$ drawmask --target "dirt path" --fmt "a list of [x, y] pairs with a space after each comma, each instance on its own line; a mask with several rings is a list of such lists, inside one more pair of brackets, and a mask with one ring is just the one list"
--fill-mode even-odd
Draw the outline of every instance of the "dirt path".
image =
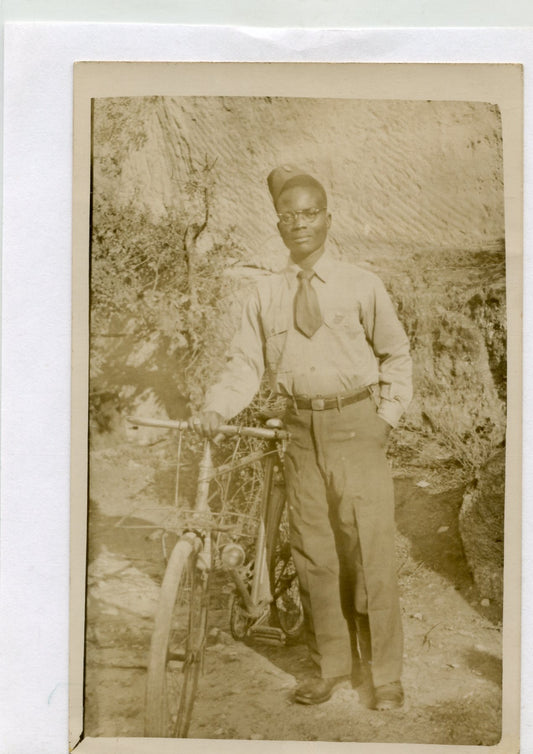
[[[501, 694], [501, 629], [499, 612], [476, 591], [466, 565], [456, 523], [462, 491], [436, 492], [434, 486], [417, 487], [418, 478], [396, 478], [398, 562], [405, 636], [405, 707], [400, 711], [381, 713], [368, 709], [369, 688], [341, 687], [327, 704], [309, 708], [291, 703], [291, 688], [310, 670], [305, 645], [275, 647], [234, 642], [229, 634], [226, 607], [228, 595], [223, 588], [214, 595], [210, 621], [210, 640], [206, 655], [206, 672], [202, 679], [189, 736], [199, 738], [389, 742], [491, 745], [500, 740]], [[153, 469], [163, 450], [125, 445], [92, 453], [86, 675], [85, 736], [142, 736], [142, 717], [147, 648], [164, 565], [159, 532], [143, 528], [127, 529], [113, 526], [121, 516], [132, 510], [132, 501], [154, 505], [147, 492], [147, 479], [160, 483], [167, 472]]]

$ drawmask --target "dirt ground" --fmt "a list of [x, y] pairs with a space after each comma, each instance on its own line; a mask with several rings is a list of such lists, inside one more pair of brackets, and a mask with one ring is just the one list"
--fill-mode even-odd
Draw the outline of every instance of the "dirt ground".
[[[403, 681], [407, 699], [402, 711], [377, 712], [368, 708], [369, 688], [341, 686], [329, 702], [312, 708], [292, 703], [293, 686], [310, 671], [306, 647], [302, 643], [281, 647], [234, 642], [228, 630], [228, 589], [224, 586], [213, 595], [206, 660], [189, 736], [198, 738], [380, 742], [492, 745], [500, 740], [501, 714], [501, 612], [477, 592], [467, 567], [458, 530], [458, 513], [462, 498], [462, 488], [447, 489], [435, 478], [413, 470], [395, 477], [398, 563], [405, 642]], [[160, 469], [164, 450], [160, 444], [142, 446], [127, 442], [117, 447], [96, 449], [91, 455], [86, 655], [85, 736], [142, 736], [144, 687], [148, 646], [164, 565], [160, 530], [144, 527], [152, 520], [153, 488], [169, 481], [173, 472]], [[139, 528], [116, 526], [121, 517], [134, 511]]]

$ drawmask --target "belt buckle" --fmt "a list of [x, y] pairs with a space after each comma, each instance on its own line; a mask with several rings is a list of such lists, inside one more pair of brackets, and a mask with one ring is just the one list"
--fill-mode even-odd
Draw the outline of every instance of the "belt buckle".
[[315, 399], [311, 399], [311, 406], [312, 410], [321, 411], [325, 409], [325, 399], [323, 398], [313, 398]]

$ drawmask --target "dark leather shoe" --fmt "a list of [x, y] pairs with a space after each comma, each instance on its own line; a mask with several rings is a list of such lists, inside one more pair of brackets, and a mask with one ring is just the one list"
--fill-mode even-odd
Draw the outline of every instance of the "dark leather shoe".
[[311, 677], [301, 682], [296, 688], [294, 694], [294, 700], [299, 703], [311, 705], [314, 704], [320, 704], [330, 699], [336, 687], [346, 679], [343, 677], [337, 677], [325, 679], [318, 677]]
[[404, 692], [400, 681], [396, 681], [375, 688], [374, 693], [374, 709], [382, 711], [396, 709], [402, 707], [404, 702]]

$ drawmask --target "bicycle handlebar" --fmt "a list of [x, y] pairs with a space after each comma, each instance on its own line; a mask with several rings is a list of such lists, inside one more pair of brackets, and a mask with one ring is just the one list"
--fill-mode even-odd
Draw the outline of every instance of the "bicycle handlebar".
[[[227, 436], [233, 436], [238, 435], [260, 439], [269, 440], [289, 440], [289, 433], [285, 430], [270, 428], [250, 427], [244, 426], [222, 425], [217, 428], [217, 433]], [[127, 421], [133, 425], [179, 430], [184, 431], [192, 429], [187, 421], [155, 419], [149, 419], [138, 417], [128, 417]]]

